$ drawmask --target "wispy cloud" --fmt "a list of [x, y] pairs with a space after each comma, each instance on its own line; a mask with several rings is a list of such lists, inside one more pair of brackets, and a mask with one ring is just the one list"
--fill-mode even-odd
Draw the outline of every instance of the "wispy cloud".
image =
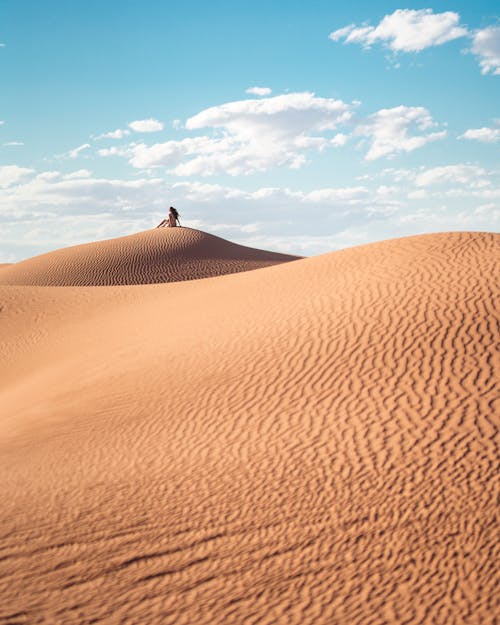
[[426, 187], [451, 183], [466, 184], [475, 188], [481, 188], [490, 185], [490, 181], [486, 178], [488, 172], [483, 168], [475, 165], [461, 164], [441, 166], [426, 169], [417, 174], [415, 181], [416, 187]]
[[482, 74], [487, 74], [500, 75], [500, 26], [491, 26], [475, 32], [473, 36], [472, 52], [478, 56]]
[[23, 146], [24, 144], [24, 142], [16, 141], [11, 141], [3, 143], [4, 146]]
[[101, 134], [94, 138], [97, 140], [109, 138], [112, 139], [121, 139], [129, 135], [130, 135], [130, 130], [126, 129], [120, 129], [119, 127], [119, 129]]
[[89, 143], [85, 143], [67, 152], [57, 156], [57, 158], [66, 159], [74, 159], [78, 158], [81, 154], [83, 152], [91, 147]]

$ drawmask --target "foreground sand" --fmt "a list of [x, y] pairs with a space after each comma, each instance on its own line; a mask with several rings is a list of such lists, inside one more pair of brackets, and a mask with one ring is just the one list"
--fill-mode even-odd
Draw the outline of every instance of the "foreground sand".
[[495, 386], [499, 236], [479, 233], [449, 233], [389, 241], [249, 272], [178, 283], [100, 287], [1, 286], [0, 418], [0, 462], [2, 498], [0, 521], [0, 623], [260, 623], [494, 623], [498, 604], [498, 397]]

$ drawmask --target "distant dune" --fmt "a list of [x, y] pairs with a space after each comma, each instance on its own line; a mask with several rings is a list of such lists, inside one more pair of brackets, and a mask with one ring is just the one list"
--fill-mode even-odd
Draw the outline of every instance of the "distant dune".
[[[499, 482], [498, 317], [500, 235], [481, 233], [446, 233], [393, 240], [208, 280], [190, 279], [275, 260], [264, 252], [237, 249], [210, 235], [156, 231], [107, 242], [59, 251], [2, 269], [14, 286], [1, 286], [0, 417], [0, 623], [255, 624], [339, 624], [494, 623], [498, 613], [500, 543], [498, 517]], [[33, 284], [103, 284], [112, 283], [175, 282], [104, 288], [17, 286], [24, 281]], [[162, 248], [172, 251], [165, 268]], [[97, 266], [107, 257], [105, 273]]]
[[298, 259], [298, 257], [245, 247], [191, 228], [162, 228], [149, 230], [129, 236], [70, 247], [47, 253], [12, 265], [3, 271], [0, 278], [1, 284], [44, 286], [78, 286], [143, 284], [190, 280], [250, 270]]

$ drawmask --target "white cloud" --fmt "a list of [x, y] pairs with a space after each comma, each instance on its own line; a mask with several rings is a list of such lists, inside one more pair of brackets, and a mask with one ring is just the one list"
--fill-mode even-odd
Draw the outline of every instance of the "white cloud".
[[28, 168], [19, 167], [15, 165], [9, 165], [7, 166], [0, 166], [0, 188], [6, 188], [18, 182], [34, 171]]
[[355, 103], [347, 104], [339, 100], [318, 97], [308, 92], [282, 95], [269, 98], [242, 100], [211, 107], [188, 119], [185, 125], [187, 130], [212, 129], [211, 136], [203, 135], [148, 145], [144, 143], [132, 143], [125, 147], [99, 150], [98, 154], [102, 156], [118, 155], [127, 157], [131, 165], [140, 169], [159, 167], [169, 167], [171, 173], [180, 176], [207, 176], [225, 172], [231, 175], [245, 175], [277, 166], [300, 167], [306, 162], [304, 152], [308, 150], [321, 150], [330, 145], [336, 146], [343, 145], [348, 137], [339, 132], [331, 139], [324, 135], [350, 120]]
[[[371, 184], [301, 190], [281, 187], [247, 189], [195, 181], [169, 182], [161, 178], [113, 179], [95, 177], [87, 170], [79, 170], [66, 174], [57, 171], [37, 172], [28, 170], [3, 172], [9, 186], [0, 194], [0, 260], [15, 260], [63, 246], [128, 234], [154, 227], [171, 204], [180, 207], [183, 224], [220, 235], [244, 244], [282, 251], [315, 254], [350, 245], [429, 231], [458, 229], [493, 230], [500, 226], [500, 184], [497, 172], [485, 172], [492, 183], [488, 188], [474, 188], [467, 182], [455, 188], [437, 186], [431, 181], [441, 178], [436, 172], [427, 174], [428, 187], [414, 187], [416, 193], [411, 201], [407, 199], [409, 182], [414, 182], [418, 176], [437, 168], [425, 170], [384, 170], [386, 176], [401, 179], [401, 185], [375, 183]], [[460, 176], [448, 174], [444, 176], [454, 185]], [[472, 178], [471, 171], [463, 180]]]
[[68, 159], [75, 159], [84, 151], [91, 147], [89, 143], [85, 143], [67, 152], [59, 156], [59, 158]]
[[371, 192], [365, 187], [359, 186], [357, 187], [335, 188], [326, 188], [314, 190], [308, 193], [303, 195], [303, 200], [307, 202], [353, 204], [355, 204], [367, 199]]
[[260, 96], [266, 96], [270, 95], [272, 92], [271, 88], [265, 87], [261, 87], [255, 86], [247, 89], [246, 88], [246, 93], [255, 95]]
[[446, 131], [433, 132], [425, 134], [410, 134], [410, 130], [424, 131], [436, 126], [427, 110], [422, 107], [407, 107], [402, 105], [389, 109], [382, 109], [368, 117], [366, 122], [362, 122], [355, 130], [355, 134], [370, 137], [372, 141], [368, 152], [365, 156], [366, 160], [374, 160], [383, 156], [391, 157], [400, 152], [409, 152], [421, 147], [430, 142], [446, 137]]
[[417, 187], [426, 187], [434, 185], [454, 183], [467, 184], [472, 187], [479, 188], [490, 185], [490, 183], [486, 178], [488, 172], [482, 168], [474, 165], [461, 164], [441, 166], [427, 169], [419, 173], [414, 180]]
[[[462, 198], [471, 197], [496, 198], [500, 190], [500, 170], [488, 170], [476, 164], [464, 163], [455, 164], [432, 167], [422, 167], [414, 169], [397, 169], [387, 168], [368, 179], [387, 178], [396, 183], [402, 183], [400, 188], [406, 191], [406, 197], [412, 199], [458, 197]], [[409, 187], [414, 184], [414, 188]]]
[[247, 193], [239, 189], [216, 184], [210, 184], [198, 182], [179, 182], [172, 185], [173, 189], [182, 191], [186, 199], [197, 202], [206, 202], [216, 200], [241, 198], [248, 197]]
[[344, 146], [346, 143], [348, 139], [347, 135], [346, 135], [342, 133], [337, 133], [330, 141], [330, 145], [332, 145], [336, 147]]
[[52, 181], [57, 179], [61, 177], [61, 173], [57, 171], [45, 171], [47, 172], [43, 172], [36, 175], [36, 180], [45, 181]]
[[126, 156], [130, 154], [130, 147], [117, 147], [113, 146], [109, 148], [102, 148], [97, 151], [97, 155], [105, 157], [110, 156]]
[[420, 200], [424, 199], [428, 197], [428, 192], [424, 189], [420, 189], [418, 190], [410, 191], [407, 195], [408, 199], [413, 199]]
[[[203, 174], [209, 172], [227, 171], [233, 175], [245, 174], [265, 170], [271, 167], [284, 165], [294, 168], [300, 167], [306, 160], [303, 151], [310, 149], [323, 149], [328, 143], [328, 139], [322, 135], [349, 121], [352, 117], [354, 105], [339, 100], [317, 97], [313, 92], [285, 94], [268, 98], [246, 100], [231, 102], [204, 110], [187, 120], [186, 128], [191, 130], [209, 127], [217, 130], [221, 133], [218, 140], [220, 144], [214, 155], [210, 154], [193, 159], [187, 166], [188, 172]], [[184, 167], [179, 173], [187, 175]]]
[[63, 177], [65, 180], [76, 179], [88, 178], [92, 176], [92, 174], [89, 170], [85, 169], [81, 169], [76, 171], [75, 171], [65, 175]]
[[3, 143], [4, 146], [23, 146], [24, 144], [24, 142], [16, 141], [11, 141]]
[[46, 214], [50, 216], [61, 215], [89, 215], [107, 212], [111, 215], [129, 210], [152, 210], [165, 193], [158, 190], [161, 186], [165, 187], [164, 182], [157, 179], [144, 179], [124, 180], [93, 177], [89, 170], [80, 170], [64, 175], [57, 171], [49, 171], [36, 174], [31, 169], [19, 172], [3, 172], [8, 186], [0, 196], [0, 221], [17, 216]]
[[164, 123], [152, 118], [147, 119], [134, 121], [128, 124], [129, 127], [136, 132], [140, 132], [144, 133], [155, 132], [163, 130], [164, 126]]
[[490, 73], [496, 75], [500, 75], [500, 26], [491, 26], [475, 32], [473, 39], [472, 52], [478, 56], [482, 74], [486, 74]]
[[314, 93], [303, 92], [256, 99], [236, 101], [209, 108], [188, 119], [185, 125], [186, 130], [211, 129], [211, 133], [148, 145], [143, 142], [98, 150], [99, 156], [121, 156], [127, 158], [130, 164], [137, 169], [167, 168], [170, 173], [179, 176], [210, 176], [222, 173], [234, 176], [251, 174], [277, 167], [299, 168], [307, 162], [308, 152], [320, 152], [328, 148], [344, 146], [351, 136], [345, 132], [335, 132], [339, 126], [352, 126], [351, 134], [371, 138], [365, 160], [373, 160], [385, 156], [390, 158], [399, 152], [409, 152], [446, 136], [446, 130], [429, 131], [437, 126], [426, 108], [401, 106], [381, 110], [360, 121], [353, 121], [353, 110], [360, 102], [346, 103], [340, 100], [318, 97]]
[[116, 129], [116, 130], [105, 133], [102, 134], [97, 136], [96, 139], [102, 139], [106, 138], [115, 139], [121, 139], [125, 137], [126, 136], [130, 135], [130, 131], [127, 129]]
[[405, 52], [420, 51], [426, 48], [439, 45], [468, 34], [467, 29], [459, 25], [460, 19], [459, 14], [451, 11], [433, 14], [432, 9], [422, 9], [418, 10], [406, 9], [397, 9], [394, 13], [385, 16], [377, 26], [364, 25], [359, 27], [353, 24], [339, 29], [330, 34], [330, 39], [337, 41], [344, 39], [344, 43], [357, 43], [367, 47], [380, 42], [392, 50]]
[[459, 139], [475, 140], [488, 143], [494, 143], [500, 140], [500, 128], [481, 127], [483, 128], [469, 129], [466, 132], [459, 136]]
[[186, 129], [197, 129], [206, 127], [223, 128], [242, 140], [255, 139], [255, 131], [269, 131], [278, 136], [297, 136], [312, 131], [321, 131], [335, 128], [339, 123], [346, 122], [352, 115], [352, 105], [347, 104], [340, 100], [318, 97], [312, 92], [301, 92], [275, 96], [270, 98], [243, 100], [212, 107], [205, 110], [187, 120]]

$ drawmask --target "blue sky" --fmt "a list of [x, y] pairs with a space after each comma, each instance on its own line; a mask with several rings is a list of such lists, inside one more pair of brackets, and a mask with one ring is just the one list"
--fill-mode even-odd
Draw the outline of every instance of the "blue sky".
[[336, 3], [331, 0], [226, 2], [127, 0], [87, 0], [59, 1], [0, 0], [0, 262], [11, 262], [66, 245], [127, 234], [155, 226], [171, 203], [179, 208], [184, 223], [242, 243], [308, 255], [391, 237], [446, 230], [498, 230], [500, 219], [500, 17], [496, 2], [376, 2]]

